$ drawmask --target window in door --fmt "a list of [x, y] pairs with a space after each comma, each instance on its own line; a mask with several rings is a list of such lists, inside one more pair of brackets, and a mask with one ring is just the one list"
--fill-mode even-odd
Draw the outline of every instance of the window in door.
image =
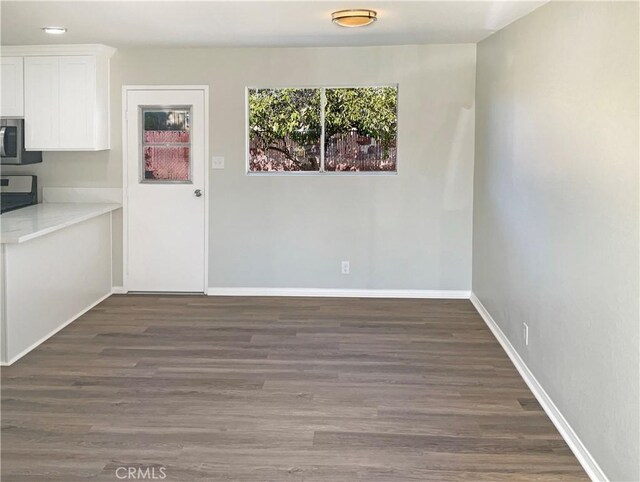
[[149, 107], [141, 107], [142, 122], [140, 123], [142, 130], [140, 180], [144, 183], [191, 183], [191, 148], [190, 125], [191, 107]]

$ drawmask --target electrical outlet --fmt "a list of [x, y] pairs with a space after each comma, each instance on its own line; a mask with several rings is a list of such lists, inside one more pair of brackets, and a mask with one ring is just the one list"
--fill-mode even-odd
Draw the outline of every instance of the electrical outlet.
[[350, 262], [348, 261], [342, 261], [341, 266], [341, 273], [345, 275], [346, 275], [350, 274]]
[[529, 328], [527, 324], [525, 323], [523, 323], [523, 334], [524, 342], [525, 346], [528, 346], [529, 340]]

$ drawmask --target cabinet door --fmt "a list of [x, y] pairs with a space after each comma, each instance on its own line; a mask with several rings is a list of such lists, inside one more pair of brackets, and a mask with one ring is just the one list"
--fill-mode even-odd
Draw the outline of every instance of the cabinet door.
[[50, 148], [55, 149], [60, 146], [59, 99], [59, 58], [54, 56], [45, 56], [41, 57], [24, 57], [24, 87], [25, 147], [30, 150], [45, 150]]
[[23, 74], [23, 57], [1, 57], [0, 72], [1, 76], [0, 81], [0, 116], [7, 117], [23, 117], [24, 113]]
[[95, 147], [95, 115], [96, 89], [96, 58], [92, 56], [60, 56], [59, 61], [59, 72], [60, 84], [59, 88], [60, 104], [60, 147], [66, 149], [90, 149]]

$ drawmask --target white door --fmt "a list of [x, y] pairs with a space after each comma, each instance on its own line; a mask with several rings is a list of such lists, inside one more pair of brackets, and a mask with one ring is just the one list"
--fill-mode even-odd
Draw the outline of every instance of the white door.
[[205, 180], [205, 106], [205, 90], [189, 90], [127, 90], [125, 117], [127, 121], [127, 235], [128, 241], [127, 266], [127, 290], [132, 291], [165, 292], [205, 292], [205, 207], [207, 200]]

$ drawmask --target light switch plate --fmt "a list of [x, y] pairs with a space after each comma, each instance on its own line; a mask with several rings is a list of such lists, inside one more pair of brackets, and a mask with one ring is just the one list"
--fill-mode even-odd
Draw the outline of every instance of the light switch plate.
[[224, 166], [225, 160], [223, 156], [212, 156], [211, 161], [211, 165], [212, 169], [224, 169]]

